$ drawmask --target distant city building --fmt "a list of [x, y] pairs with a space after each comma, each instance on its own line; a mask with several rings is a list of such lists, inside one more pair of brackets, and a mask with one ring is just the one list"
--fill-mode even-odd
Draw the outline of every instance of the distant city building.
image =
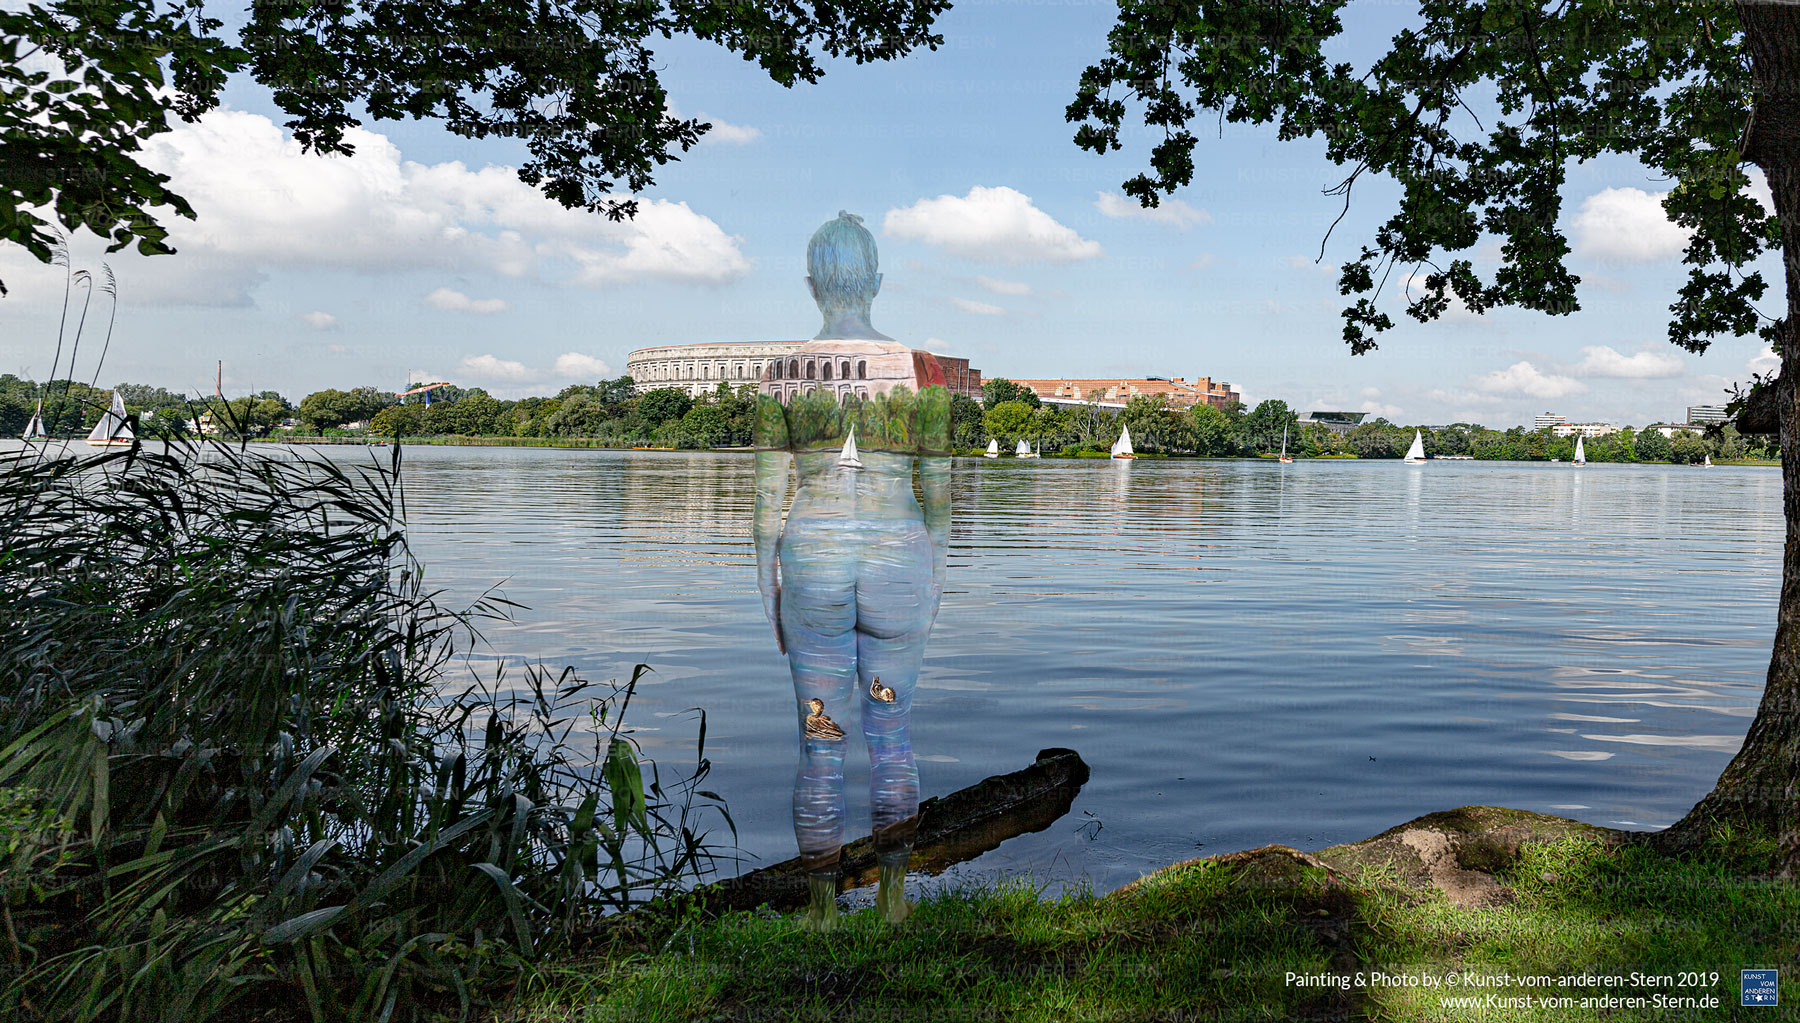
[[1725, 405], [1702, 405], [1700, 406], [1688, 406], [1687, 411], [1687, 422], [1691, 424], [1702, 424], [1724, 422], [1728, 420]]
[[[656, 346], [629, 352], [626, 370], [640, 393], [659, 388], [679, 388], [696, 397], [714, 392], [721, 382], [734, 388], [761, 383], [773, 362], [799, 353], [805, 340], [728, 342]], [[950, 391], [978, 399], [981, 395], [981, 371], [969, 367], [969, 359], [938, 355], [934, 356], [944, 371]]]
[[1317, 425], [1338, 434], [1348, 433], [1359, 425], [1367, 414], [1363, 412], [1333, 411], [1312, 411], [1297, 420], [1302, 425]]
[[1171, 407], [1183, 409], [1206, 403], [1221, 408], [1232, 402], [1241, 402], [1241, 394], [1224, 382], [1215, 382], [1209, 377], [1199, 377], [1193, 383], [1180, 378], [1151, 378], [1097, 378], [1009, 379], [1032, 390], [1041, 401], [1051, 404], [1081, 404], [1094, 400], [1104, 406], [1126, 404], [1132, 397], [1161, 395], [1167, 398]]
[[1598, 423], [1564, 423], [1555, 425], [1551, 428], [1554, 436], [1563, 437], [1579, 435], [1587, 437], [1597, 437], [1609, 435], [1619, 432], [1621, 427], [1612, 424]]
[[1549, 413], [1544, 413], [1535, 417], [1533, 424], [1533, 431], [1547, 428], [1552, 428], [1567, 421], [1565, 416]]
[[1697, 435], [1701, 433], [1703, 428], [1697, 428], [1693, 425], [1687, 424], [1672, 424], [1661, 423], [1648, 425], [1637, 433], [1643, 433], [1653, 430], [1662, 434], [1666, 437], [1672, 437], [1678, 432], [1686, 431]]

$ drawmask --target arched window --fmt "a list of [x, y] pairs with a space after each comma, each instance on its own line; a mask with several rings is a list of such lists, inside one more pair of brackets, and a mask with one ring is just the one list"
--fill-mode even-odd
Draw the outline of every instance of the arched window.
[[816, 378], [816, 366], [814, 360], [807, 360], [805, 364], [805, 378], [811, 380]]
[[831, 362], [828, 360], [824, 360], [821, 365], [822, 380], [831, 380], [833, 375]]
[[778, 380], [782, 378], [782, 363], [776, 362], [771, 365], [770, 379]]
[[842, 392], [840, 399], [842, 405], [848, 406], [855, 395], [850, 390], [847, 389]]
[[686, 368], [686, 378], [690, 380], [694, 378], [694, 368], [692, 364], [689, 364]]
[[840, 364], [840, 377], [844, 379], [848, 379], [851, 373], [849, 360], [843, 360]]
[[866, 379], [867, 371], [867, 365], [866, 360], [859, 360], [857, 364], [857, 379]]
[[869, 396], [866, 388], [858, 388], [858, 394], [862, 399], [867, 400]]
[[788, 365], [788, 373], [790, 378], [798, 379], [800, 376], [799, 360], [789, 360]]

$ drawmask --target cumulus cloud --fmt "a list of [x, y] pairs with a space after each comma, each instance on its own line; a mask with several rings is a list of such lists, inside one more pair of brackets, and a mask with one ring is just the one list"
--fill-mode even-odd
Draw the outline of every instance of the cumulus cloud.
[[993, 316], [1003, 315], [1007, 311], [1002, 307], [980, 302], [959, 298], [951, 298], [951, 302], [955, 307], [971, 314]]
[[485, 381], [511, 383], [530, 383], [541, 379], [542, 374], [517, 361], [500, 359], [490, 354], [463, 358], [459, 366], [459, 375]]
[[1474, 386], [1481, 391], [1496, 394], [1510, 394], [1541, 398], [1556, 398], [1585, 393], [1589, 390], [1586, 384], [1571, 377], [1544, 373], [1528, 361], [1522, 360], [1509, 367], [1478, 376], [1474, 380]]
[[1162, 198], [1155, 208], [1146, 208], [1138, 201], [1112, 192], [1100, 191], [1094, 204], [1101, 214], [1110, 218], [1143, 220], [1171, 227], [1184, 232], [1193, 226], [1211, 223], [1214, 217], [1206, 210], [1195, 208], [1178, 199]]
[[328, 330], [337, 327], [339, 322], [334, 315], [321, 311], [312, 311], [302, 315], [301, 319], [313, 328], [320, 330]]
[[1104, 253], [1099, 243], [1085, 239], [1035, 206], [1030, 197], [1009, 187], [973, 187], [963, 198], [945, 194], [933, 199], [922, 199], [909, 207], [890, 209], [883, 218], [883, 233], [899, 238], [919, 241], [971, 260], [1016, 264], [1041, 260], [1053, 263], [1070, 263], [1099, 257]]
[[733, 124], [718, 118], [709, 117], [703, 113], [698, 116], [701, 121], [711, 122], [712, 128], [702, 138], [702, 144], [714, 143], [721, 144], [743, 145], [758, 140], [764, 135], [758, 127]]
[[1780, 356], [1771, 348], [1765, 348], [1746, 364], [1746, 370], [1753, 374], [1765, 375], [1776, 372], [1780, 367]]
[[582, 353], [570, 352], [557, 357], [553, 367], [554, 376], [564, 379], [599, 380], [611, 378], [612, 373], [610, 367], [604, 361]]
[[1637, 188], [1608, 188], [1585, 199], [1571, 224], [1574, 254], [1585, 258], [1612, 263], [1638, 264], [1680, 258], [1692, 233], [1668, 220], [1661, 204], [1668, 192], [1649, 193]]
[[1654, 379], [1680, 376], [1684, 370], [1682, 359], [1671, 353], [1646, 350], [1627, 356], [1608, 346], [1588, 346], [1581, 349], [1583, 359], [1570, 370], [1575, 376], [1632, 379]]
[[439, 288], [424, 297], [425, 303], [441, 310], [482, 314], [489, 314], [503, 311], [508, 308], [508, 304], [500, 298], [472, 299], [464, 293], [447, 288]]
[[[303, 155], [287, 133], [263, 115], [222, 108], [145, 142], [142, 160], [148, 168], [170, 175], [172, 188], [192, 202], [198, 220], [165, 217], [177, 255], [151, 258], [121, 254], [109, 258], [130, 286], [124, 300], [221, 306], [249, 306], [251, 291], [273, 271], [327, 269], [382, 273], [437, 269], [461, 273], [494, 272], [592, 288], [652, 280], [718, 285], [746, 275], [751, 267], [736, 238], [685, 204], [640, 197], [638, 217], [621, 223], [549, 200], [506, 167], [469, 168], [459, 161], [429, 164], [408, 161], [386, 136], [353, 127], [345, 136], [356, 149], [355, 157]], [[34, 295], [59, 298], [61, 285], [47, 275], [11, 274]], [[8, 254], [0, 251], [0, 270], [10, 270]]]
[[1403, 410], [1398, 406], [1390, 404], [1384, 404], [1377, 401], [1365, 401], [1360, 405], [1359, 410], [1374, 418], [1386, 418], [1392, 421], [1398, 421], [1403, 414]]
[[978, 285], [991, 293], [1013, 296], [1023, 296], [1031, 294], [1032, 290], [1029, 284], [990, 277], [985, 275], [976, 275], [975, 280]]

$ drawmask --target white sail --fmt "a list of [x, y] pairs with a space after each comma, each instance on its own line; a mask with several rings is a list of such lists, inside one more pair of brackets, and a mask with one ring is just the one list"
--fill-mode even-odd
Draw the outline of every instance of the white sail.
[[985, 457], [994, 458], [998, 457], [999, 453], [997, 439], [991, 438], [985, 453]]
[[1705, 454], [1703, 465], [1706, 467], [1711, 467], [1713, 463], [1712, 463], [1710, 458], [1710, 454]]
[[134, 437], [126, 417], [126, 412], [121, 396], [115, 390], [110, 408], [102, 416], [87, 438], [87, 442], [92, 445], [111, 445], [130, 444]]
[[1284, 429], [1280, 454], [1279, 459], [1283, 461], [1287, 461], [1286, 450], [1286, 445], [1288, 434], [1288, 427], [1284, 423]]
[[1403, 461], [1410, 464], [1422, 463], [1425, 459], [1425, 455], [1422, 442], [1422, 433], [1415, 429], [1415, 437], [1404, 457]]
[[29, 440], [39, 440], [47, 438], [47, 433], [43, 427], [42, 416], [42, 401], [40, 400], [35, 411], [25, 429], [22, 439]]
[[1017, 442], [1014, 453], [1016, 457], [1029, 457], [1030, 453], [1030, 447], [1027, 441], [1022, 439]]
[[853, 425], [841, 451], [837, 464], [851, 468], [863, 468], [855, 441], [855, 429]]
[[1584, 437], [1578, 436], [1574, 454], [1573, 464], [1578, 465], [1585, 465], [1586, 463], [1584, 444]]
[[1133, 449], [1128, 426], [1122, 425], [1120, 437], [1112, 446], [1111, 455], [1115, 458], [1134, 458], [1135, 454]]

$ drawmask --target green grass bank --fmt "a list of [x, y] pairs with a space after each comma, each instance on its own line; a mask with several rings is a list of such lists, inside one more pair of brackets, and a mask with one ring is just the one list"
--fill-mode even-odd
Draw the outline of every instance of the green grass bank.
[[1760, 873], [1774, 845], [1730, 836], [1690, 858], [1670, 858], [1623, 833], [1518, 811], [1468, 808], [1421, 818], [1371, 839], [1307, 855], [1279, 845], [1176, 864], [1111, 894], [1078, 893], [1042, 902], [1029, 879], [1012, 879], [923, 900], [907, 925], [890, 929], [869, 910], [848, 914], [839, 932], [815, 936], [773, 912], [644, 921], [524, 984], [502, 1019], [524, 1023], [614, 1020], [1008, 1020], [1056, 1022], [1169, 1020], [1701, 1020], [1794, 1018], [1739, 1005], [1739, 968], [1780, 968], [1783, 1013], [1796, 1003], [1794, 948], [1800, 889]]

